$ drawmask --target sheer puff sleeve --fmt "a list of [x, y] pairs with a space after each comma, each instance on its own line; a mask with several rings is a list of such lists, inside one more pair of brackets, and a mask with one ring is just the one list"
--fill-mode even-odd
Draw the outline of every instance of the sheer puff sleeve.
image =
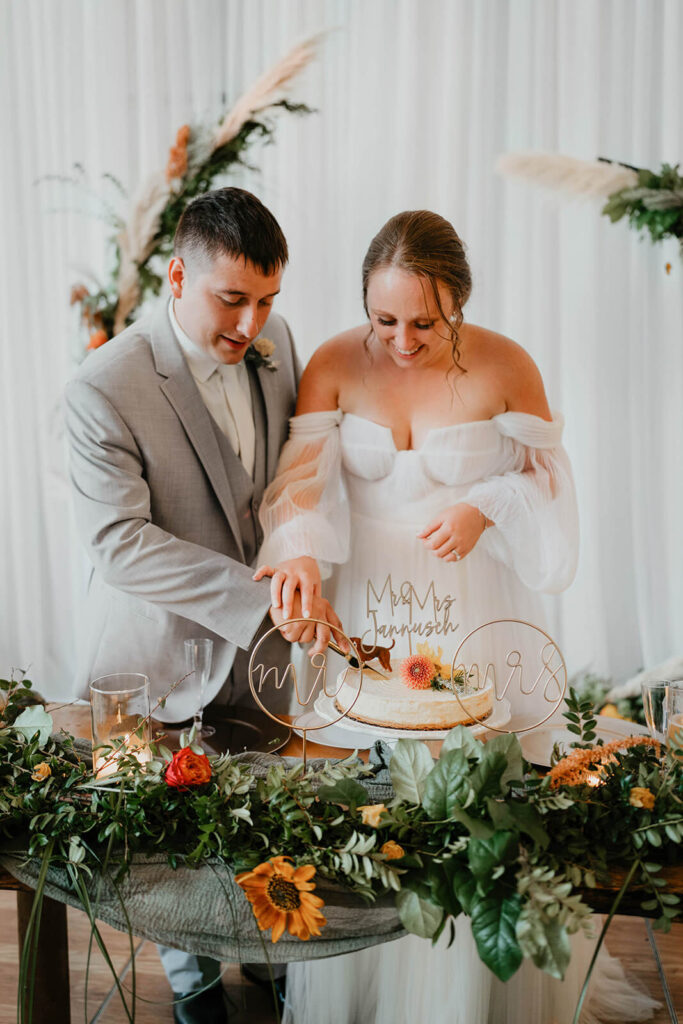
[[509, 439], [512, 464], [503, 474], [490, 477], [473, 486], [463, 500], [481, 510], [495, 525], [483, 534], [481, 540], [491, 555], [515, 570], [522, 582], [531, 589], [555, 594], [567, 588], [575, 577], [578, 555], [578, 515], [573, 477], [568, 457], [561, 443], [564, 419], [556, 414], [550, 423], [532, 414], [509, 412], [493, 418], [501, 434]]
[[307, 413], [291, 419], [289, 439], [282, 450], [275, 479], [265, 491], [260, 510], [260, 518], [265, 537], [258, 559], [259, 564], [276, 565], [287, 559], [307, 555], [319, 560], [322, 576], [329, 575], [329, 563], [343, 563], [348, 557], [350, 532], [348, 506], [341, 470], [341, 453], [339, 429], [341, 410]]

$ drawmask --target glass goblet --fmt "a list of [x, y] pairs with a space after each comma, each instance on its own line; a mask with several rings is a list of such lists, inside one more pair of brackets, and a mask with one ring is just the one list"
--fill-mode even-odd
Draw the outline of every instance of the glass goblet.
[[192, 638], [184, 640], [185, 660], [187, 673], [194, 673], [195, 681], [198, 685], [199, 697], [198, 707], [194, 713], [194, 725], [196, 736], [200, 738], [207, 738], [215, 734], [215, 727], [203, 724], [203, 715], [205, 700], [205, 693], [211, 670], [213, 647], [213, 641], [208, 638]]

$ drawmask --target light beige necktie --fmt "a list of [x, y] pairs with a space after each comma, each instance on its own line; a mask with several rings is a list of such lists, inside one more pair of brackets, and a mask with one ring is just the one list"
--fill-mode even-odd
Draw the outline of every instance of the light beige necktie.
[[244, 374], [244, 383], [240, 379], [240, 370], [237, 366], [221, 365], [218, 369], [229, 415], [234, 424], [237, 436], [239, 448], [238, 453], [248, 474], [253, 475], [255, 452], [255, 430], [250, 398], [245, 389], [249, 386], [248, 375]]

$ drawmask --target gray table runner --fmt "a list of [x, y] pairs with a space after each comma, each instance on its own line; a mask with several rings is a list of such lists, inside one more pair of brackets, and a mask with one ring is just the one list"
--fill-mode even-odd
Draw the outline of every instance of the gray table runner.
[[[100, 890], [97, 918], [119, 930], [127, 931], [122, 899], [134, 934], [193, 953], [228, 961], [263, 962], [265, 945], [270, 962], [279, 963], [338, 955], [392, 940], [404, 935], [391, 893], [369, 905], [345, 889], [318, 878], [316, 891], [326, 903], [323, 909], [327, 922], [320, 937], [304, 942], [286, 934], [274, 945], [268, 932], [261, 936], [246, 898], [228, 869], [218, 861], [208, 861], [195, 870], [182, 866], [173, 871], [162, 854], [150, 856], [134, 856], [129, 873], [119, 886], [120, 897], [110, 879], [96, 877], [89, 886], [91, 901]], [[0, 850], [0, 862], [16, 879], [35, 888], [41, 862], [27, 859], [24, 851], [17, 846]], [[50, 898], [80, 908], [80, 900], [72, 890], [65, 870], [54, 866], [49, 870], [45, 891]], [[382, 768], [374, 778], [361, 780], [368, 790], [368, 802], [386, 802], [393, 795], [388, 772]], [[251, 763], [255, 775], [264, 775], [271, 764], [283, 760], [272, 754], [247, 753], [235, 759]], [[370, 755], [378, 769], [390, 754], [383, 744]], [[310, 761], [312, 770], [323, 761]], [[291, 765], [294, 759], [283, 759]]]

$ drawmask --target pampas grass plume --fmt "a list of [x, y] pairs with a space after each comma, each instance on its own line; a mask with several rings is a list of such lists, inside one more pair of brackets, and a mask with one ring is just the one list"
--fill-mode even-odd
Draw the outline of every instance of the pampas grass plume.
[[597, 161], [587, 161], [559, 154], [531, 152], [516, 152], [501, 155], [496, 164], [496, 171], [503, 176], [524, 180], [548, 189], [579, 196], [604, 198], [622, 189], [633, 187], [637, 184], [637, 173], [619, 164]]

